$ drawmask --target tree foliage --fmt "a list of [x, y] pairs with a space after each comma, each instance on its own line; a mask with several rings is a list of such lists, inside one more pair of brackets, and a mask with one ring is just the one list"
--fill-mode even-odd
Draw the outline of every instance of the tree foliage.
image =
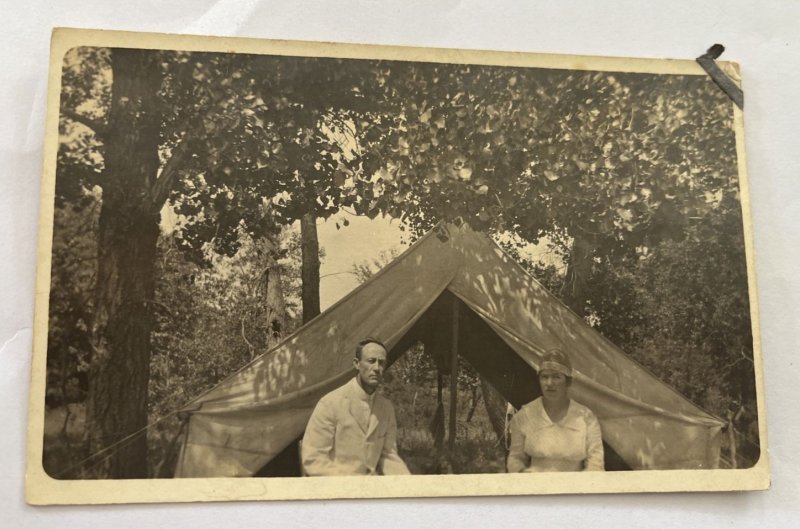
[[728, 198], [722, 202], [714, 213], [693, 222], [687, 229], [686, 237], [680, 241], [667, 241], [635, 260], [615, 266], [599, 266], [592, 307], [600, 322], [599, 327], [604, 333], [662, 375], [665, 380], [682, 389], [688, 396], [721, 416], [730, 405], [755, 402], [755, 382], [753, 376], [753, 348], [749, 309], [748, 287], [739, 203]]
[[85, 207], [75, 207], [70, 203], [54, 209], [54, 236], [52, 244], [51, 281], [52, 285], [49, 302], [48, 348], [47, 361], [47, 405], [52, 406], [74, 402], [82, 402], [86, 396], [90, 354], [90, 327], [92, 319], [92, 301], [91, 290], [96, 274], [96, 228], [100, 204], [90, 195], [78, 199]]

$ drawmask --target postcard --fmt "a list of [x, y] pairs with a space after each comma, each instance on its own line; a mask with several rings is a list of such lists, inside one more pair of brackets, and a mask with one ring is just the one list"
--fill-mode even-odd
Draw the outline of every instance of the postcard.
[[[632, 59], [57, 29], [53, 32], [43, 170], [26, 489], [29, 504], [61, 504], [747, 490], [768, 488], [769, 468], [742, 108], [695, 60]], [[738, 64], [710, 59], [731, 88], [739, 85]]]

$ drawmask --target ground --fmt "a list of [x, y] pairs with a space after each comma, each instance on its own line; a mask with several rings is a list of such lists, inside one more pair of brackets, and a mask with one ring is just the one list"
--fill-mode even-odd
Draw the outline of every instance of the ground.
[[[448, 467], [447, 458], [438, 457], [431, 426], [436, 412], [437, 402], [435, 376], [430, 382], [413, 385], [405, 383], [397, 377], [392, 377], [390, 367], [388, 379], [382, 391], [394, 403], [398, 424], [398, 451], [414, 474], [459, 473], [501, 473], [505, 471], [505, 443], [498, 439], [493, 430], [482, 399], [478, 402], [472, 418], [466, 421], [472, 405], [472, 394], [468, 391], [460, 391], [458, 396], [456, 430], [456, 447], [454, 457], [450, 460], [452, 464]], [[449, 395], [446, 376], [444, 384], [442, 424], [448, 425]]]

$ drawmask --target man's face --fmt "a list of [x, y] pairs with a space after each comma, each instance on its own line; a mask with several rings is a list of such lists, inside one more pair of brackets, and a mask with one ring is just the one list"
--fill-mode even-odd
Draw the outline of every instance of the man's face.
[[369, 343], [363, 347], [360, 358], [354, 358], [354, 365], [358, 372], [358, 377], [362, 387], [369, 393], [372, 393], [382, 381], [387, 361], [387, 352], [382, 346], [376, 343]]

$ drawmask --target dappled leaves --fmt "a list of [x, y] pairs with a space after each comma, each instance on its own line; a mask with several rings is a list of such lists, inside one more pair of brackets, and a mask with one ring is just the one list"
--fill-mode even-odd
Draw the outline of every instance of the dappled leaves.
[[399, 67], [401, 73], [387, 81], [396, 107], [391, 128], [375, 146], [385, 162], [374, 178], [387, 180], [387, 189], [404, 197], [401, 215], [423, 232], [440, 219], [463, 218], [476, 228], [513, 229], [531, 241], [560, 228], [592, 238], [607, 251], [630, 250], [643, 243], [679, 235], [682, 227], [676, 220], [707, 211], [706, 191], [736, 193], [735, 152], [731, 130], [732, 106], [707, 78], [695, 77], [503, 68], [468, 65], [413, 64]]
[[[466, 65], [158, 51], [162, 74], [159, 102], [162, 165], [167, 163], [177, 145], [185, 142], [190, 152], [171, 188], [170, 201], [183, 218], [184, 247], [200, 256], [206, 243], [227, 256], [236, 251], [235, 231], [242, 226], [249, 235], [268, 232], [311, 211], [323, 219], [346, 207], [371, 218], [384, 214], [403, 219], [419, 235], [440, 220], [464, 219], [477, 229], [512, 229], [531, 242], [558, 229], [591, 239], [600, 252], [630, 252], [638, 246], [682, 237], [686, 217], [703, 216], [719, 193], [737, 195], [731, 105], [707, 77], [590, 72]], [[101, 121], [108, 101], [108, 53], [91, 49], [66, 63], [63, 104]], [[102, 166], [102, 146], [80, 134], [65, 135], [60, 158], [65, 181], [93, 182]]]

